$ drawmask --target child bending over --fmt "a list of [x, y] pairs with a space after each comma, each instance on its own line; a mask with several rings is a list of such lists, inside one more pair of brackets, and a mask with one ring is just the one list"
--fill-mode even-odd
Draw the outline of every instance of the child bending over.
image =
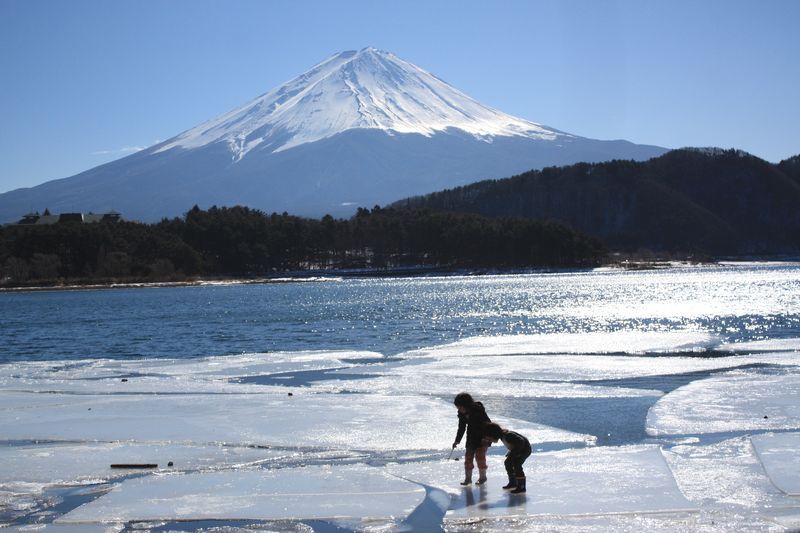
[[497, 423], [487, 423], [485, 431], [487, 436], [494, 442], [501, 440], [508, 450], [505, 461], [505, 466], [509, 482], [503, 489], [513, 489], [510, 493], [517, 494], [526, 492], [526, 480], [522, 465], [532, 452], [530, 443], [527, 438], [516, 432], [502, 428]]

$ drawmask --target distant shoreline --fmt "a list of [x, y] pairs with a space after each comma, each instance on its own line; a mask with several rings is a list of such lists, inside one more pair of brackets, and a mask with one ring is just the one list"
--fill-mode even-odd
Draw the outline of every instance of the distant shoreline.
[[757, 264], [771, 265], [800, 263], [800, 258], [726, 258], [713, 261], [696, 262], [690, 261], [622, 261], [609, 263], [598, 267], [584, 268], [552, 268], [540, 267], [503, 269], [499, 268], [426, 268], [422, 267], [408, 268], [336, 270], [326, 271], [296, 271], [283, 273], [279, 275], [251, 277], [213, 277], [174, 281], [111, 281], [103, 283], [81, 283], [45, 284], [22, 286], [0, 286], [0, 293], [108, 290], [113, 289], [196, 287], [209, 286], [248, 285], [289, 283], [330, 282], [346, 279], [375, 278], [437, 277], [505, 275], [587, 271], [622, 270], [634, 271], [721, 265], [743, 266]]

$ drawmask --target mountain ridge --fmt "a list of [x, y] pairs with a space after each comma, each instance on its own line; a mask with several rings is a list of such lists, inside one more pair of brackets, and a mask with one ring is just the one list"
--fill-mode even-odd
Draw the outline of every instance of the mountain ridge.
[[0, 222], [14, 222], [29, 210], [119, 212], [127, 219], [153, 221], [185, 213], [191, 206], [244, 205], [265, 211], [288, 212], [303, 216], [350, 216], [357, 206], [371, 206], [493, 177], [504, 176], [546, 166], [621, 158], [643, 160], [665, 153], [664, 148], [621, 141], [600, 141], [577, 136], [508, 115], [483, 105], [424, 70], [389, 53], [367, 48], [333, 55], [297, 77], [247, 103], [144, 150], [66, 178], [0, 194]]
[[[797, 253], [800, 249], [800, 183], [781, 169], [787, 163], [772, 164], [740, 150], [704, 149], [685, 148], [672, 151], [644, 162], [616, 161], [545, 168], [498, 180], [489, 180], [396, 202], [394, 206], [474, 213], [489, 216], [519, 216], [557, 221], [602, 240], [613, 250], [630, 251], [645, 248], [657, 251], [690, 252], [715, 255], [732, 254]], [[796, 158], [790, 158], [791, 168], [796, 168]]]

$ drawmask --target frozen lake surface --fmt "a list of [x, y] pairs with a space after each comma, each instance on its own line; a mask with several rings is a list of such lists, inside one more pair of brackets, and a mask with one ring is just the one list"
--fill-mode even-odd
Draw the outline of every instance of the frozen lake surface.
[[[352, 280], [290, 284], [72, 292], [0, 294], [0, 524], [21, 531], [469, 531], [546, 530], [781, 531], [800, 527], [800, 266], [751, 264], [635, 272], [604, 271], [470, 277]], [[492, 420], [528, 436], [535, 449], [527, 463], [528, 493], [514, 496], [504, 491], [503, 446], [490, 447], [488, 484], [461, 487], [463, 447], [448, 458], [457, 423], [452, 397], [464, 389], [483, 401]], [[118, 469], [111, 464], [156, 464], [149, 468]]]

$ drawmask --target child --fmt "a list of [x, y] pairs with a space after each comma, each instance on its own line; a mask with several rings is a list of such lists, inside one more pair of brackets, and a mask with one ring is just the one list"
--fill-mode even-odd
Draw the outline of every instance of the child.
[[494, 442], [501, 440], [509, 451], [506, 456], [505, 463], [505, 467], [508, 475], [509, 483], [502, 489], [513, 489], [510, 493], [517, 494], [526, 492], [526, 479], [522, 466], [524, 462], [531, 454], [531, 445], [527, 438], [516, 432], [501, 428], [498, 424], [492, 423], [488, 423], [485, 430], [488, 437]]
[[455, 398], [454, 403], [458, 411], [458, 429], [453, 448], [459, 444], [466, 429], [465, 455], [464, 462], [465, 478], [461, 485], [468, 485], [472, 483], [473, 459], [477, 462], [479, 473], [478, 485], [484, 484], [487, 480], [486, 450], [490, 444], [485, 433], [486, 424], [491, 422], [482, 404], [475, 401], [467, 392], [461, 392]]

